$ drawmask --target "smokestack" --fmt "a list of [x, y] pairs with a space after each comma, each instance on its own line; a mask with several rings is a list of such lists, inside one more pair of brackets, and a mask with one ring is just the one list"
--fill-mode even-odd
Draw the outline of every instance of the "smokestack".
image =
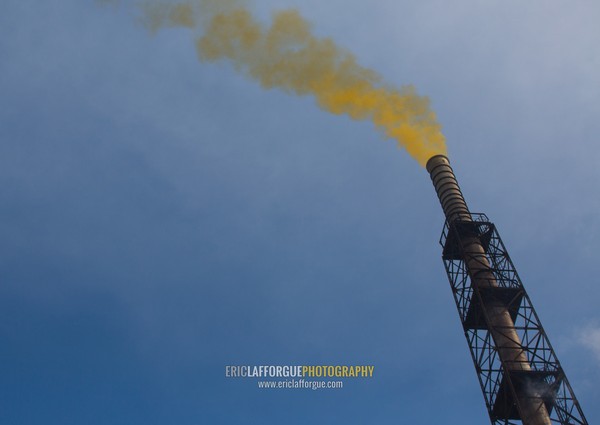
[[430, 174], [432, 181], [446, 217], [449, 222], [453, 222], [457, 220], [471, 221], [471, 215], [463, 196], [452, 168], [447, 157], [443, 155], [435, 155], [429, 159], [426, 165], [427, 170]]
[[[491, 335], [505, 375], [528, 376], [532, 368], [506, 303], [497, 297], [484, 296], [485, 291], [499, 286], [487, 256], [484, 242], [473, 221], [472, 215], [466, 203], [448, 158], [443, 155], [437, 155], [430, 158], [426, 165], [447, 220], [447, 224], [450, 229], [461, 229], [457, 244], [461, 245], [457, 249], [466, 267], [466, 272], [471, 281], [472, 295], [471, 303], [477, 302], [480, 308], [484, 323]], [[551, 419], [543, 396], [530, 385], [517, 385], [513, 382], [508, 386], [518, 413], [518, 417], [524, 425], [552, 425]]]

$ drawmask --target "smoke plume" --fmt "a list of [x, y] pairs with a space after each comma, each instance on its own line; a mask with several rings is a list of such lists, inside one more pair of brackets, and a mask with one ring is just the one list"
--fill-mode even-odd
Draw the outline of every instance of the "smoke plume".
[[149, 1], [141, 5], [143, 23], [152, 31], [168, 28], [181, 27], [192, 29], [196, 37], [195, 44], [199, 58], [204, 61], [228, 60], [239, 71], [259, 82], [265, 88], [276, 88], [299, 95], [313, 95], [321, 108], [335, 114], [344, 114], [356, 120], [371, 120], [385, 137], [394, 139], [422, 165], [433, 155], [446, 153], [445, 140], [435, 114], [430, 108], [428, 98], [418, 95], [412, 85], [394, 89], [382, 83], [380, 77], [373, 71], [359, 65], [352, 54], [339, 47], [329, 38], [317, 38], [311, 34], [310, 24], [294, 10], [287, 10], [274, 13], [271, 26], [265, 26], [255, 20], [243, 3], [232, 0], [188, 0], [183, 2], [173, 3]]

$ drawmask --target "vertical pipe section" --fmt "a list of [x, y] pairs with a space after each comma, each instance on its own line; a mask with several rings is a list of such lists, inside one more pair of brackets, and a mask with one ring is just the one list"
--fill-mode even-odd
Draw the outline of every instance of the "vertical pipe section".
[[[520, 338], [516, 331], [514, 323], [507, 308], [501, 302], [487, 301], [483, 306], [486, 319], [500, 358], [506, 372], [516, 371], [531, 372], [531, 366], [523, 349]], [[469, 222], [472, 218], [448, 159], [445, 155], [436, 155], [429, 159], [426, 165], [447, 220], [451, 224], [456, 221]], [[464, 258], [475, 294], [479, 293], [478, 288], [498, 287], [483, 246], [476, 234], [471, 235], [462, 235], [461, 241]], [[540, 394], [518, 394], [518, 408], [523, 425], [551, 425], [549, 414]]]

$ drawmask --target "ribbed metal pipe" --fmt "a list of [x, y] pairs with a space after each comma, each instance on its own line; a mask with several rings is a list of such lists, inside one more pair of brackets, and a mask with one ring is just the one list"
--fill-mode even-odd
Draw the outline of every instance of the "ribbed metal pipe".
[[437, 155], [429, 159], [426, 166], [431, 178], [444, 212], [449, 222], [460, 220], [471, 221], [471, 215], [463, 196], [451, 166], [447, 157], [443, 155]]
[[[480, 298], [488, 325], [501, 360], [506, 371], [531, 371], [531, 366], [523, 349], [521, 341], [509, 312], [505, 305], [500, 302], [488, 301], [484, 304]], [[436, 155], [429, 159], [426, 165], [445, 215], [450, 224], [456, 221], [472, 221], [471, 215], [451, 166], [447, 157], [443, 155]], [[462, 235], [461, 241], [464, 258], [475, 294], [474, 296], [479, 296], [479, 288], [499, 286], [494, 276], [483, 246], [477, 235]], [[552, 425], [548, 412], [539, 394], [522, 395], [518, 400], [518, 407], [523, 425]]]

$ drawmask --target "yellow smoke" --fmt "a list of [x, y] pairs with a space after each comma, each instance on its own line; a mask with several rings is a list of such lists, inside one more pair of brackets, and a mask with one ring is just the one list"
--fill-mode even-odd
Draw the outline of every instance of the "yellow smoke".
[[397, 89], [383, 85], [375, 72], [358, 65], [352, 54], [340, 48], [329, 38], [317, 38], [311, 34], [310, 25], [294, 9], [275, 13], [270, 27], [266, 27], [255, 20], [247, 9], [241, 3], [230, 0], [189, 0], [175, 4], [150, 1], [143, 6], [143, 21], [153, 31], [169, 27], [184, 27], [197, 30], [196, 49], [201, 60], [213, 61], [229, 59], [238, 70], [258, 81], [266, 88], [276, 87], [299, 95], [313, 94], [321, 108], [335, 114], [345, 114], [356, 120], [370, 120], [389, 138], [393, 138], [403, 147], [423, 166], [432, 155], [446, 153], [445, 140], [435, 114], [430, 108], [428, 98], [418, 95], [412, 85]]

